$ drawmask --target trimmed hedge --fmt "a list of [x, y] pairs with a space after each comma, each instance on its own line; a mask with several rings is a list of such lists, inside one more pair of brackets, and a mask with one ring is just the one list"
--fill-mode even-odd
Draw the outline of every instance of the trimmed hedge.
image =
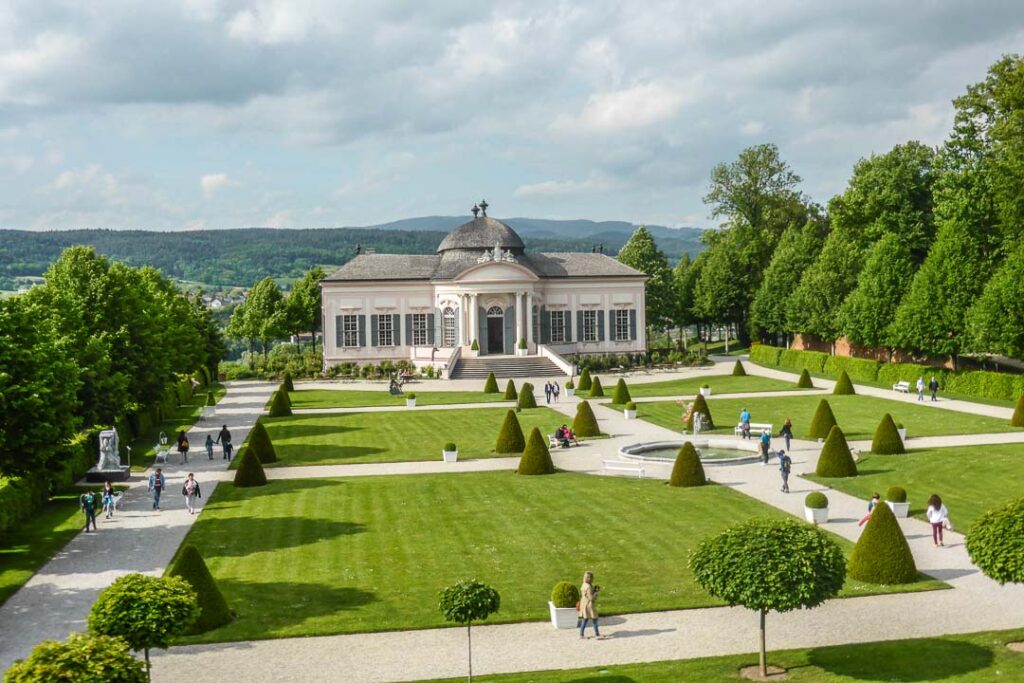
[[270, 418], [287, 417], [293, 415], [287, 393], [279, 388], [273, 395], [268, 415]]
[[593, 411], [588, 401], [584, 400], [578, 404], [576, 415], [573, 420], [571, 428], [574, 433], [578, 436], [587, 437], [594, 437], [600, 435], [599, 427]]
[[589, 394], [590, 398], [604, 397], [605, 395], [601, 382], [599, 377], [596, 376], [592, 378]]
[[848, 576], [867, 583], [889, 585], [911, 583], [917, 580], [918, 572], [908, 544], [895, 516], [887, 504], [882, 503], [874, 507], [870, 519], [867, 523], [851, 554], [847, 568]]
[[896, 424], [890, 414], [886, 413], [881, 420], [873, 435], [871, 450], [872, 453], [883, 455], [897, 455], [906, 453], [904, 444], [897, 430]]
[[694, 487], [706, 485], [707, 481], [698, 453], [692, 443], [688, 441], [679, 449], [668, 484], [674, 487]]
[[236, 487], [242, 488], [263, 486], [267, 484], [267, 480], [264, 469], [258, 458], [253, 452], [251, 448], [243, 448], [235, 474], [233, 482]]
[[547, 439], [541, 435], [539, 428], [533, 427], [517, 469], [517, 473], [521, 475], [538, 475], [553, 474], [555, 470], [548, 446]]
[[773, 367], [778, 366], [781, 354], [784, 349], [777, 347], [760, 344], [751, 347], [749, 357], [751, 361], [763, 365]]
[[813, 373], [822, 373], [829, 354], [811, 351], [802, 351], [787, 349], [782, 352], [778, 366], [795, 370], [806, 369]]
[[[935, 374], [940, 383], [940, 387], [948, 391], [969, 396], [995, 400], [1003, 400], [1012, 401], [1019, 397], [1024, 395], [1024, 376], [987, 371], [968, 371], [960, 373], [947, 373], [944, 379]], [[928, 382], [930, 375], [925, 375], [925, 381]]]
[[515, 385], [512, 379], [509, 379], [506, 385], [503, 398], [506, 400], [516, 400], [518, 396]]
[[1024, 497], [1008, 503], [983, 514], [971, 528], [966, 540], [967, 550], [973, 563], [978, 566], [985, 575], [1002, 584], [1009, 583], [1024, 583]]
[[945, 371], [940, 368], [929, 366], [906, 363], [890, 363], [880, 366], [876, 381], [888, 387], [903, 380], [909, 382], [913, 391], [917, 378], [924, 376], [926, 385], [930, 377], [933, 373], [939, 381], [941, 389], [945, 384]]
[[526, 441], [515, 411], [511, 409], [507, 411], [505, 419], [501, 427], [496, 442], [495, 453], [522, 453], [526, 445]]
[[805, 368], [801, 373], [796, 384], [797, 388], [805, 389], [814, 388], [813, 382], [809, 373]]
[[262, 464], [272, 463], [277, 461], [276, 451], [270, 438], [261, 420], [257, 420], [249, 434], [246, 443], [248, 447], [247, 450], [251, 450]]
[[577, 388], [581, 392], [589, 391], [591, 387], [591, 377], [589, 368], [584, 368], [580, 374]]
[[819, 456], [816, 471], [817, 476], [828, 478], [841, 478], [857, 476], [857, 468], [842, 430], [837, 425], [832, 427]]
[[843, 370], [840, 375], [834, 386], [833, 393], [835, 395], [854, 395], [855, 391], [854, 387], [847, 372]]
[[283, 380], [281, 386], [284, 391], [289, 392], [294, 392], [295, 390], [292, 376], [290, 372], [286, 371], [284, 374]]
[[224, 597], [197, 548], [191, 544], [186, 544], [181, 548], [167, 572], [166, 576], [177, 576], [186, 580], [196, 592], [200, 611], [199, 617], [187, 633], [196, 634], [212, 630], [231, 622], [233, 615]]
[[737, 359], [734, 364], [732, 376], [746, 376], [747, 374], [741, 361]]
[[823, 373], [829, 376], [838, 376], [841, 372], [846, 371], [850, 378], [856, 381], [874, 383], [877, 379], [879, 369], [882, 364], [880, 361], [843, 356], [829, 356], [824, 366]]
[[1024, 427], [1024, 394], [1022, 394], [1018, 400], [1010, 422], [1011, 426]]
[[698, 393], [695, 398], [692, 410], [690, 414], [690, 419], [685, 420], [685, 424], [688, 431], [693, 431], [693, 416], [699, 413], [703, 415], [702, 426], [703, 432], [715, 429], [712, 416], [706, 401], [703, 395]]
[[536, 408], [537, 406], [536, 399], [533, 392], [534, 386], [530, 383], [524, 383], [520, 389], [517, 404], [518, 409], [523, 409]]
[[565, 581], [560, 581], [553, 587], [550, 599], [553, 604], [558, 608], [566, 608], [575, 607], [576, 603], [580, 600], [580, 593], [579, 589], [575, 584]]
[[483, 389], [483, 393], [490, 394], [495, 394], [500, 392], [494, 373], [490, 372], [488, 376]]
[[612, 396], [612, 403], [618, 405], [624, 405], [632, 400], [627, 384], [623, 378], [619, 378]]
[[809, 437], [813, 439], [826, 438], [837, 423], [829, 403], [826, 399], [821, 399], [811, 422], [809, 430]]
[[48, 683], [52, 681], [72, 681], [76, 683], [148, 683], [145, 664], [132, 653], [127, 642], [123, 638], [103, 635], [73, 633], [64, 641], [46, 640], [37, 645], [27, 658], [15, 661], [3, 676], [4, 683]]

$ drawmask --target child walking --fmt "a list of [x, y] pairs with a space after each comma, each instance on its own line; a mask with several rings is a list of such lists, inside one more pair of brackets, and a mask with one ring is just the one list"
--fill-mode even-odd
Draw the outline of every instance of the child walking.
[[933, 494], [929, 499], [926, 515], [932, 527], [933, 542], [936, 547], [944, 546], [943, 537], [943, 529], [949, 525], [948, 518], [948, 511], [941, 499], [937, 494]]

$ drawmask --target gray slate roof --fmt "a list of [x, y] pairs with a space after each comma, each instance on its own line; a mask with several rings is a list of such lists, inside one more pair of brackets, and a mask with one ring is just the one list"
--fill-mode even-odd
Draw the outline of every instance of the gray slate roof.
[[508, 249], [516, 253], [521, 253], [524, 249], [524, 244], [518, 234], [511, 228], [505, 224], [493, 218], [485, 216], [480, 216], [460, 226], [447, 235], [438, 246], [437, 252], [442, 253], [449, 250], [464, 249], [481, 251], [485, 249], [493, 249], [497, 243], [503, 249]]
[[[435, 280], [451, 280], [470, 267], [476, 266], [479, 253], [455, 251], [439, 256], [378, 254], [362, 254], [354, 258], [328, 277], [324, 281]], [[644, 274], [604, 254], [561, 252], [557, 253], [534, 253], [517, 256], [518, 262], [543, 278], [640, 277]]]

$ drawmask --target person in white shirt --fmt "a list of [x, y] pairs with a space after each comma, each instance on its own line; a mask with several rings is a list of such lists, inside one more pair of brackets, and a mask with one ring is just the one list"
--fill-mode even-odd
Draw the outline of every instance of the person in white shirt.
[[933, 541], [936, 547], [943, 546], [943, 529], [948, 523], [948, 511], [941, 499], [937, 494], [933, 494], [929, 499], [929, 504], [926, 513], [926, 515], [932, 527]]
[[921, 377], [918, 378], [916, 385], [918, 396], [917, 400], [923, 402], [924, 400], [924, 395], [925, 383], [922, 375]]

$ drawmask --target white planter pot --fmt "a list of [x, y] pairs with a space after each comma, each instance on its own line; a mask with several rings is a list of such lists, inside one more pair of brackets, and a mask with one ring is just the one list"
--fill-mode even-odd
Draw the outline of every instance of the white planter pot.
[[906, 440], [906, 435], [907, 431], [906, 428], [897, 428], [897, 431], [900, 437], [901, 441], [905, 442]]
[[899, 503], [897, 502], [885, 501], [897, 518], [906, 518], [909, 516], [910, 502]]
[[827, 523], [829, 514], [828, 508], [810, 508], [805, 506], [804, 510], [805, 512], [805, 518], [809, 523], [818, 524]]
[[701, 387], [700, 390], [701, 395], [707, 398], [711, 396], [711, 388], [709, 387]]
[[466, 352], [468, 357], [475, 358], [479, 356], [479, 349], [476, 350], [470, 349]]
[[515, 353], [516, 356], [526, 356], [528, 353], [528, 349], [522, 349], [516, 348]]
[[567, 397], [573, 397], [575, 393], [575, 388], [565, 388], [564, 390], [566, 393]]
[[458, 456], [458, 450], [450, 451], [442, 450], [443, 461], [447, 463], [457, 462]]
[[564, 608], [555, 607], [554, 602], [548, 601], [552, 625], [557, 629], [573, 629], [577, 628], [578, 622], [578, 613], [574, 607]]
[[406, 406], [409, 408], [414, 408], [416, 405], [416, 399], [414, 398], [411, 399], [407, 398], [406, 401]]
[[636, 419], [637, 411], [633, 410], [624, 409], [624, 416], [626, 420]]

